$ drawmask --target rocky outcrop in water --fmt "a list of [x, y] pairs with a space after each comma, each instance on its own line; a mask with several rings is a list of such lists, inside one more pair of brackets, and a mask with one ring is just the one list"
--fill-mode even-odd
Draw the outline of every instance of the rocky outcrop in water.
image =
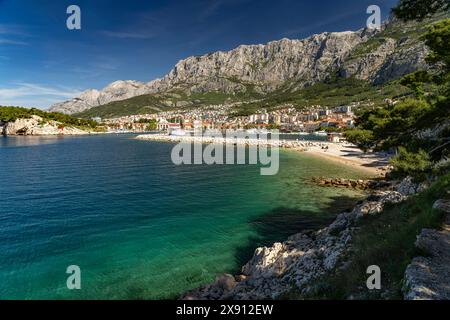
[[307, 231], [294, 235], [282, 243], [276, 243], [271, 247], [256, 248], [253, 258], [241, 270], [242, 274], [235, 277], [228, 275], [218, 277], [215, 283], [207, 285], [184, 294], [180, 299], [195, 300], [210, 299], [214, 300], [227, 299], [239, 300], [256, 299], [276, 299], [284, 296], [294, 289], [301, 295], [306, 295], [314, 290], [315, 281], [330, 274], [335, 270], [344, 268], [348, 263], [353, 237], [358, 227], [359, 220], [365, 216], [379, 214], [387, 203], [397, 203], [405, 200], [409, 194], [401, 193], [405, 191], [416, 190], [420, 189], [409, 180], [403, 182], [400, 188], [396, 187], [390, 191], [378, 191], [351, 211], [340, 214], [330, 226], [318, 231]]
[[386, 188], [390, 187], [391, 185], [390, 183], [385, 181], [369, 180], [365, 180], [357, 179], [359, 180], [340, 178], [313, 178], [312, 181], [317, 184], [325, 186], [350, 188], [362, 190], [366, 190]]
[[45, 121], [39, 116], [34, 115], [29, 118], [21, 118], [16, 120], [12, 122], [3, 123], [3, 125], [0, 125], [0, 134], [5, 135], [72, 135], [78, 135], [89, 134], [89, 132], [76, 128], [63, 126], [60, 122], [54, 121]]

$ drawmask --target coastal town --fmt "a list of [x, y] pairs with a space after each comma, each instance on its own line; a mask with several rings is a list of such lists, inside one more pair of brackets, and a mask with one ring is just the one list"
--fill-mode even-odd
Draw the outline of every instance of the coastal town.
[[281, 133], [290, 133], [295, 132], [308, 134], [320, 132], [325, 135], [329, 133], [340, 133], [345, 129], [354, 127], [354, 110], [357, 105], [349, 105], [333, 107], [312, 106], [303, 110], [299, 110], [292, 105], [285, 105], [276, 110], [267, 111], [263, 109], [246, 116], [237, 116], [232, 113], [232, 106], [226, 105], [213, 105], [206, 108], [167, 111], [155, 114], [140, 114], [108, 119], [94, 118], [93, 120], [104, 123], [109, 131], [124, 132], [138, 132], [157, 131], [171, 133], [183, 130], [206, 130], [210, 129], [223, 130], [229, 129], [264, 130], [278, 129]]

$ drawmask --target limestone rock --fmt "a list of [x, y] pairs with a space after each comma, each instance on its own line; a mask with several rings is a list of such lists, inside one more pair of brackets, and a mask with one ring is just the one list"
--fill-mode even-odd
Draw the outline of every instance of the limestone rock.
[[76, 128], [72, 127], [68, 127], [62, 126], [60, 122], [54, 121], [45, 121], [39, 116], [34, 115], [29, 118], [21, 118], [14, 121], [4, 124], [1, 131], [5, 135], [79, 135], [88, 134], [89, 132]]
[[450, 226], [441, 231], [424, 229], [416, 242], [417, 247], [427, 252], [431, 256], [427, 257], [418, 257], [414, 258], [411, 264], [407, 268], [405, 274], [406, 287], [405, 292], [405, 299], [412, 300], [446, 300], [450, 299]]
[[440, 210], [450, 214], [450, 200], [445, 200], [441, 199], [441, 200], [436, 201], [433, 206], [434, 209]]
[[24, 119], [18, 119], [13, 122], [9, 122], [4, 126], [4, 130], [3, 130], [5, 135], [17, 135], [22, 134], [24, 135], [29, 134], [30, 131], [37, 126], [42, 119], [41, 117], [33, 115], [31, 118]]
[[127, 81], [117, 81], [112, 83], [100, 91], [93, 89], [86, 91], [79, 96], [71, 100], [53, 105], [49, 110], [53, 112], [59, 112], [67, 114], [71, 114], [81, 112], [100, 105], [106, 104], [110, 102], [127, 99], [132, 97], [149, 93], [149, 89], [147, 85], [141, 82], [129, 80]]
[[[337, 74], [346, 78], [355, 78], [375, 83], [384, 83], [421, 68], [427, 68], [425, 57], [427, 53], [425, 44], [416, 38], [395, 39], [382, 36], [382, 43], [377, 47], [372, 49], [371, 44], [379, 32], [364, 30], [359, 31], [331, 32], [316, 34], [302, 40], [283, 39], [265, 44], [251, 45], [242, 45], [230, 51], [220, 51], [198, 56], [189, 57], [178, 62], [172, 70], [165, 76], [147, 83], [132, 81], [116, 81], [102, 90], [88, 90], [78, 97], [55, 105], [49, 110], [71, 114], [89, 109], [109, 102], [127, 99], [138, 95], [177, 92], [191, 93], [224, 92], [230, 94], [245, 92], [250, 88], [257, 93], [269, 93], [282, 87], [287, 90], [294, 91], [332, 78]], [[385, 29], [399, 27], [397, 22], [385, 25]], [[189, 104], [181, 103], [176, 107], [183, 107]], [[358, 53], [362, 46], [364, 54]]]
[[416, 242], [416, 247], [427, 253], [427, 257], [416, 257], [407, 268], [405, 272], [405, 287], [404, 298], [410, 300], [446, 300], [450, 299], [450, 200], [445, 200], [441, 199], [434, 203], [433, 208], [447, 213], [446, 220], [444, 224], [440, 230], [423, 229]]
[[[284, 242], [274, 244], [270, 247], [257, 248], [252, 258], [242, 269], [243, 274], [234, 278], [227, 276], [211, 284], [192, 291], [182, 296], [182, 299], [233, 299], [237, 300], [270, 299], [276, 299], [291, 291], [294, 286], [302, 296], [313, 290], [315, 281], [324, 277], [337, 270], [342, 270], [348, 265], [353, 236], [359, 221], [365, 214], [379, 214], [386, 203], [403, 201], [407, 197], [399, 192], [390, 190], [391, 191], [379, 191], [369, 199], [357, 205], [352, 211], [340, 214], [330, 226], [318, 231], [304, 231], [290, 237]], [[410, 187], [412, 182], [408, 181]]]

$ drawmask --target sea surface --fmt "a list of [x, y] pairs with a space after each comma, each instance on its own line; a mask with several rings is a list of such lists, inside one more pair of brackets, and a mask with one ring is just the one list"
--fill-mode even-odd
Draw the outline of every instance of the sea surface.
[[[77, 137], [0, 137], [0, 299], [156, 299], [177, 298], [180, 293], [211, 281], [220, 273], [238, 273], [240, 268], [252, 255], [256, 247], [284, 240], [290, 235], [306, 229], [317, 229], [330, 223], [336, 214], [351, 207], [363, 195], [356, 191], [317, 186], [309, 181], [316, 176], [362, 178], [364, 174], [336, 163], [291, 151], [280, 151], [280, 174], [273, 176], [261, 176], [259, 165], [189, 165], [175, 166], [169, 157], [174, 144], [134, 140], [132, 135], [100, 135]], [[81, 268], [81, 290], [68, 290], [66, 268], [75, 264]]]

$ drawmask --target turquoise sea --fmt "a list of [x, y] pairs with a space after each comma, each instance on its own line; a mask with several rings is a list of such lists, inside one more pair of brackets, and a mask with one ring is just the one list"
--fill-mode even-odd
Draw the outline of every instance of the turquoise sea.
[[[170, 158], [172, 144], [134, 140], [132, 135], [103, 135], [80, 137], [0, 137], [0, 299], [152, 299], [175, 298], [184, 291], [211, 281], [221, 272], [238, 273], [239, 269], [251, 256], [256, 247], [284, 240], [290, 235], [305, 229], [317, 229], [329, 223], [336, 214], [351, 207], [362, 195], [356, 191], [315, 186], [309, 180], [315, 176], [344, 177], [364, 177], [361, 173], [343, 166], [292, 151], [280, 151], [280, 173], [275, 176], [261, 176], [258, 165], [206, 165], [174, 166]], [[66, 286], [66, 267], [77, 264], [81, 269], [81, 290], [68, 290]]]

